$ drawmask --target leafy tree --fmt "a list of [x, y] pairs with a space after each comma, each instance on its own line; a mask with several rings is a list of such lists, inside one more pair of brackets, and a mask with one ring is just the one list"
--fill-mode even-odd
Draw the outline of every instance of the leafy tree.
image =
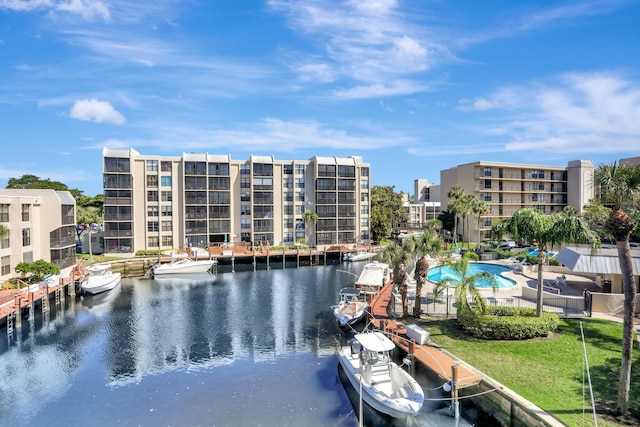
[[54, 275], [60, 273], [60, 269], [56, 264], [42, 260], [37, 260], [37, 261], [29, 263], [22, 262], [16, 265], [15, 271], [22, 274], [23, 278], [28, 278], [27, 275], [29, 275], [33, 278], [35, 282], [40, 281], [46, 276], [50, 274]]
[[[436, 295], [450, 286], [455, 287], [454, 297], [459, 310], [468, 310], [472, 313], [476, 313], [484, 314], [486, 311], [486, 304], [484, 299], [478, 290], [475, 285], [477, 281], [487, 281], [495, 292], [498, 286], [497, 280], [492, 273], [482, 271], [471, 274], [469, 267], [469, 258], [463, 257], [456, 261], [450, 260], [445, 260], [443, 264], [451, 268], [452, 276], [443, 278], [437, 283], [434, 289]], [[472, 306], [469, 300], [473, 302]]]
[[605, 224], [610, 215], [612, 210], [601, 203], [598, 199], [590, 200], [590, 203], [584, 207], [582, 215], [589, 225], [590, 229], [597, 233], [599, 235], [611, 235], [605, 228]]
[[66, 184], [56, 181], [52, 181], [49, 179], [42, 179], [37, 176], [30, 174], [26, 174], [19, 178], [9, 178], [8, 183], [6, 188], [13, 189], [52, 189], [58, 191], [68, 191], [77, 199], [82, 196], [83, 192], [77, 189], [69, 189]]
[[514, 213], [512, 217], [504, 220], [492, 227], [491, 234], [496, 238], [500, 238], [505, 234], [509, 234], [516, 239], [537, 243], [538, 254], [537, 307], [536, 313], [538, 317], [542, 317], [543, 299], [543, 268], [545, 260], [545, 251], [555, 245], [570, 243], [587, 243], [593, 248], [599, 247], [600, 241], [598, 237], [589, 227], [586, 221], [580, 216], [568, 216], [561, 214], [546, 215], [537, 208], [523, 208]]
[[407, 220], [407, 214], [402, 203], [402, 197], [400, 193], [395, 193], [394, 186], [374, 186], [371, 190], [371, 204], [370, 227], [372, 240], [377, 244], [381, 239], [390, 235], [393, 229], [393, 224], [404, 222]]
[[616, 242], [624, 295], [624, 306], [622, 352], [621, 368], [617, 402], [617, 411], [625, 416], [629, 409], [629, 396], [631, 377], [633, 338], [633, 329], [636, 300], [636, 289], [633, 274], [633, 267], [629, 241], [630, 235], [637, 225], [631, 216], [626, 213], [622, 208], [633, 207], [640, 199], [640, 167], [634, 166], [619, 165], [615, 163], [600, 166], [595, 172], [596, 195], [605, 206], [609, 206], [612, 210], [604, 226], [611, 234]]

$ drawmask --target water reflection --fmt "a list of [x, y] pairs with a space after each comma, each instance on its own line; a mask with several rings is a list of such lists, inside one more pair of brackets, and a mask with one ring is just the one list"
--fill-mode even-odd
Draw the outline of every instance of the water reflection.
[[[338, 375], [336, 348], [347, 341], [330, 311], [340, 288], [353, 284], [353, 277], [338, 270], [351, 269], [355, 275], [362, 266], [355, 265], [228, 273], [179, 279], [123, 279], [122, 284], [109, 293], [80, 298], [26, 323], [13, 339], [5, 340], [0, 348], [0, 425], [26, 426], [38, 424], [46, 413], [47, 425], [189, 425], [273, 425], [356, 426], [356, 414]], [[417, 425], [455, 425], [449, 417], [448, 423], [421, 423]]]

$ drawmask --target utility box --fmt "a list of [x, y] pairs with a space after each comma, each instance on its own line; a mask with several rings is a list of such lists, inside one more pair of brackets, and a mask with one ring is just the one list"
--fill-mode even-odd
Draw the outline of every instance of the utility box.
[[412, 324], [407, 326], [406, 327], [406, 332], [408, 337], [412, 340], [421, 345], [427, 344], [429, 340], [430, 333], [424, 329], [417, 325]]

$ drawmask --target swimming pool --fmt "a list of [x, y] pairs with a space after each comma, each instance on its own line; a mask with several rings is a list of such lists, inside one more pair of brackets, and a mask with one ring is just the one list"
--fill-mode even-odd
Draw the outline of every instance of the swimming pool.
[[[470, 276], [479, 272], [487, 272], [493, 274], [496, 279], [499, 288], [510, 288], [516, 286], [516, 282], [510, 279], [504, 277], [500, 274], [511, 270], [510, 268], [494, 264], [482, 263], [470, 263], [468, 267]], [[436, 283], [448, 278], [456, 278], [450, 266], [443, 266], [435, 267], [430, 269], [427, 276], [428, 280]], [[476, 281], [476, 288], [482, 289], [483, 288], [492, 288], [488, 281], [484, 280]]]

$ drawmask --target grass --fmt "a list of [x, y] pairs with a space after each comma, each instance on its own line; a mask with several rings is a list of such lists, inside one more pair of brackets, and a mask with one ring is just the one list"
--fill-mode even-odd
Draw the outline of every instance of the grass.
[[598, 426], [604, 427], [625, 426], [640, 426], [640, 362], [638, 346], [634, 344], [630, 400], [630, 411], [633, 416], [623, 419], [614, 417], [612, 413], [616, 406], [618, 384], [620, 375], [622, 324], [598, 319], [562, 319], [557, 333], [548, 338], [519, 341], [487, 341], [468, 336], [456, 327], [456, 321], [436, 319], [422, 321], [422, 326], [429, 330], [431, 340], [471, 365], [553, 415], [568, 426], [593, 426], [593, 419], [586, 367], [581, 337], [580, 322], [583, 327], [589, 368], [598, 418]]

